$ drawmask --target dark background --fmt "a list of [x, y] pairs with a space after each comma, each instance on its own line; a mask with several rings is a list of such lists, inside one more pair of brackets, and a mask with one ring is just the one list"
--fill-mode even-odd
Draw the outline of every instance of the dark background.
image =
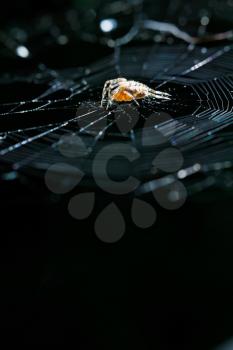
[[[0, 303], [1, 335], [0, 341], [20, 345], [58, 345], [69, 346], [73, 344], [79, 349], [186, 349], [214, 349], [216, 345], [232, 336], [233, 312], [233, 298], [232, 255], [233, 239], [232, 194], [214, 187], [188, 198], [187, 202], [181, 210], [170, 212], [157, 208], [158, 218], [155, 227], [145, 231], [138, 230], [126, 216], [127, 232], [123, 239], [114, 245], [104, 244], [95, 237], [93, 224], [97, 211], [82, 225], [67, 214], [67, 198], [52, 201], [42, 180], [23, 176], [9, 182], [1, 181], [0, 211], [1, 223], [1, 299]], [[67, 53], [71, 48], [43, 48], [27, 63], [2, 55], [1, 72], [33, 69], [40, 60], [50, 67], [65, 67], [84, 64], [105, 55], [111, 49], [96, 45], [96, 56], [90, 54], [93, 50], [93, 45], [80, 42], [80, 50]], [[59, 14], [74, 6], [82, 11], [86, 8], [97, 7], [98, 2], [49, 1], [29, 1], [7, 2], [1, 10], [1, 25], [3, 30], [17, 21], [28, 23], [44, 13]], [[231, 19], [223, 19], [219, 11], [212, 12], [216, 18], [212, 25], [213, 32], [231, 27]], [[206, 8], [205, 2], [196, 1], [189, 16], [190, 32], [195, 31], [195, 22], [200, 9]], [[167, 2], [148, 2], [147, 6], [163, 19]], [[126, 213], [130, 204], [124, 200], [120, 204]], [[191, 3], [183, 0], [182, 8]]]

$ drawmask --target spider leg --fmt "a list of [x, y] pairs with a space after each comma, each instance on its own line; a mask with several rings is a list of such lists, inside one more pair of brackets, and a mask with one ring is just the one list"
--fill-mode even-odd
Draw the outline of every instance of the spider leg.
[[108, 98], [107, 103], [106, 109], [108, 110], [109, 108], [112, 104], [112, 100], [111, 99], [109, 100]]
[[171, 97], [171, 94], [164, 92], [156, 90], [152, 90], [156, 92], [156, 94], [163, 95], [164, 96]]
[[112, 94], [111, 96], [112, 88], [112, 80], [111, 82], [108, 89], [108, 100], [106, 109], [108, 109], [112, 104]]
[[150, 89], [148, 90], [149, 96], [159, 99], [166, 100], [171, 100], [171, 95], [167, 93], [159, 91], [156, 91], [152, 89]]
[[104, 97], [102, 97], [101, 103], [101, 107], [105, 108], [106, 104], [108, 104], [108, 99]]
[[118, 79], [114, 79], [110, 80], [111, 84], [111, 85], [118, 84], [122, 82], [126, 82], [128, 80], [125, 78], [116, 78]]
[[106, 105], [108, 90], [108, 86], [110, 81], [106, 81], [104, 85], [103, 91], [102, 92], [101, 107], [104, 107]]
[[[105, 105], [107, 110], [113, 102], [113, 97], [112, 99], [113, 94], [117, 93], [121, 87], [121, 83], [123, 83], [127, 81], [127, 79], [125, 78], [118, 78], [116, 79], [108, 80], [105, 82], [102, 94], [101, 105], [101, 107], [105, 107]], [[139, 104], [136, 100], [134, 96], [132, 95], [130, 91], [127, 91], [127, 94], [130, 98], [132, 100], [139, 106]]]
[[111, 97], [111, 91], [116, 88], [118, 87], [120, 82], [124, 82], [127, 80], [124, 78], [118, 78], [116, 79], [108, 80], [105, 82], [102, 94], [101, 105], [101, 107], [105, 107], [105, 105], [108, 110], [109, 106], [110, 105], [111, 105], [112, 98]]
[[111, 97], [112, 84], [113, 80], [109, 80], [105, 82], [102, 94], [101, 105], [101, 107], [105, 107], [105, 105], [108, 110], [108, 108], [110, 103]]
[[129, 95], [132, 99], [134, 103], [138, 106], [140, 106], [139, 102], [138, 102], [134, 96], [132, 94], [128, 93]]
[[134, 97], [133, 101], [137, 106], [141, 106], [140, 105], [136, 99]]

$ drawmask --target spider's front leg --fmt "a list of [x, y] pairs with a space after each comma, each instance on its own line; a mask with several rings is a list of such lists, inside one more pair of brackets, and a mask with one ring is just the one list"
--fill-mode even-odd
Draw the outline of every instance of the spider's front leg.
[[105, 107], [107, 105], [108, 107], [108, 98], [109, 92], [111, 81], [112, 80], [109, 80], [105, 82], [104, 87], [102, 92], [101, 107]]
[[105, 82], [102, 94], [101, 105], [101, 107], [105, 107], [108, 109], [111, 104], [112, 104], [112, 90], [113, 90], [118, 87], [120, 83], [127, 81], [125, 78], [118, 78], [116, 79], [108, 80]]

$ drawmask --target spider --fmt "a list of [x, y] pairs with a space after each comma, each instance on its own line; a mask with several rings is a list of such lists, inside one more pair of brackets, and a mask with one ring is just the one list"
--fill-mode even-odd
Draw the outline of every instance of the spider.
[[172, 95], [159, 91], [154, 90], [150, 88], [144, 84], [133, 80], [128, 80], [125, 78], [118, 78], [106, 81], [103, 90], [102, 95], [101, 106], [107, 109], [111, 106], [113, 102], [127, 102], [134, 101], [138, 105], [140, 104], [136, 101], [139, 99], [143, 99], [147, 97], [150, 97], [163, 100], [170, 100]]

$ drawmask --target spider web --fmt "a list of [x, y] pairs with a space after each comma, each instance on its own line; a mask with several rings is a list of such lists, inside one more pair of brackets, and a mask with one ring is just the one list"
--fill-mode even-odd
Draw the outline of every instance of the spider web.
[[[131, 46], [131, 39], [128, 44], [116, 47], [113, 54], [88, 66], [71, 68], [62, 70], [51, 70], [42, 65], [30, 75], [4, 75], [0, 80], [1, 96], [0, 112], [1, 116], [0, 123], [1, 136], [0, 151], [2, 177], [7, 179], [7, 174], [19, 171], [41, 175], [52, 164], [64, 161], [64, 157], [59, 152], [60, 139], [66, 135], [76, 134], [81, 138], [88, 150], [88, 154], [72, 159], [72, 164], [80, 168], [91, 178], [91, 163], [100, 148], [112, 142], [119, 141], [136, 145], [140, 152], [140, 160], [135, 166], [134, 172], [143, 181], [138, 193], [144, 193], [152, 190], [156, 187], [166, 185], [168, 179], [181, 178], [192, 193], [213, 185], [231, 187], [233, 179], [231, 170], [233, 162], [232, 126], [233, 56], [232, 45], [220, 45], [213, 47], [196, 46], [187, 44], [168, 45], [163, 43], [143, 44]], [[151, 87], [171, 94], [172, 100], [160, 103], [150, 99], [141, 102], [139, 110], [140, 122], [128, 132], [122, 134], [117, 127], [117, 112], [119, 108], [109, 112], [100, 107], [101, 92], [105, 81], [120, 76], [143, 82]], [[182, 153], [184, 158], [183, 168], [173, 175], [160, 174], [155, 176], [147, 172], [156, 153], [169, 146], [177, 147]], [[158, 117], [149, 128], [159, 130], [166, 138], [166, 145], [147, 147], [141, 143], [143, 124], [153, 112], [166, 119]], [[128, 122], [128, 115], [123, 111], [123, 116]]]

